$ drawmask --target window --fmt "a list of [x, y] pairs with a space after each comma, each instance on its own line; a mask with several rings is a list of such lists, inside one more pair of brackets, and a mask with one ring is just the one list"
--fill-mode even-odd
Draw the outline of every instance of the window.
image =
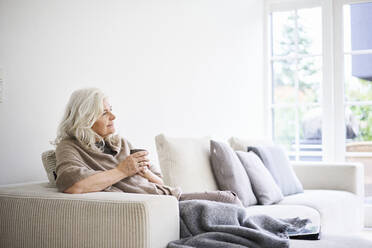
[[292, 160], [322, 160], [322, 119], [321, 96], [322, 74], [322, 12], [321, 7], [314, 7], [312, 8], [298, 8], [288, 11], [274, 11], [270, 13], [270, 40], [271, 86], [271, 105], [272, 135], [275, 142], [284, 145], [287, 149]]
[[266, 93], [268, 130], [276, 143], [283, 144], [287, 149], [292, 160], [355, 161], [364, 163], [365, 179], [366, 211], [372, 213], [372, 34], [370, 30], [372, 25], [372, 0], [265, 0], [266, 21], [265, 30], [267, 45], [264, 52], [267, 59], [265, 70], [268, 83]]

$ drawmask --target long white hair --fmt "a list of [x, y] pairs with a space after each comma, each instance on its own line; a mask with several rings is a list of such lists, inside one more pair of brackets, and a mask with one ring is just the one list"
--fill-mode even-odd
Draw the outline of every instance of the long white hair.
[[96, 146], [96, 142], [103, 144], [107, 143], [112, 147], [119, 147], [120, 138], [119, 135], [112, 134], [104, 138], [97, 134], [92, 128], [93, 124], [100, 118], [104, 111], [103, 101], [107, 98], [102, 91], [96, 88], [83, 88], [73, 92], [66, 107], [64, 115], [58, 127], [57, 133], [57, 137], [53, 143], [56, 147], [63, 139], [70, 138], [75, 138], [83, 145], [94, 150], [98, 150], [103, 151], [103, 147], [99, 148]]

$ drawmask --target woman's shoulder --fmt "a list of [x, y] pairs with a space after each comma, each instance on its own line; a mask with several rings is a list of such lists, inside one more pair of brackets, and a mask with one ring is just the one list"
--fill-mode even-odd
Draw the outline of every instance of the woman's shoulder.
[[78, 145], [79, 141], [78, 143], [77, 139], [69, 137], [67, 138], [63, 138], [65, 139], [60, 140], [57, 146], [57, 147], [61, 147], [71, 145]]
[[56, 152], [59, 153], [59, 152], [75, 150], [81, 149], [81, 145], [76, 139], [72, 138], [66, 138], [62, 140], [61, 140], [56, 147]]

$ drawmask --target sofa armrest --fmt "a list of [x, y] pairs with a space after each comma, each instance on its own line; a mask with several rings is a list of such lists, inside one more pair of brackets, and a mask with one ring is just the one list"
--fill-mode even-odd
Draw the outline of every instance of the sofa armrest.
[[47, 184], [33, 184], [13, 187], [0, 187], [0, 237], [0, 247], [160, 247], [166, 247], [167, 243], [173, 240], [179, 239], [179, 219], [178, 202], [175, 197], [167, 196], [105, 192], [82, 194], [66, 194], [57, 192], [54, 188], [48, 188]]
[[342, 190], [350, 192], [362, 197], [364, 197], [364, 169], [361, 163], [336, 163], [314, 162], [294, 162], [292, 164], [295, 172], [299, 179], [303, 185], [304, 189], [319, 189]]

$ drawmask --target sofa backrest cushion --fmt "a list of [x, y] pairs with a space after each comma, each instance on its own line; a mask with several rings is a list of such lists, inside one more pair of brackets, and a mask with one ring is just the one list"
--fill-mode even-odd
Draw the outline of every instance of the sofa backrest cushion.
[[272, 175], [275, 181], [281, 190], [284, 196], [303, 192], [303, 187], [296, 175], [283, 148], [278, 145], [272, 145], [270, 146], [262, 146], [248, 147], [246, 151], [252, 151], [257, 154], [262, 161], [264, 165]]
[[155, 137], [157, 151], [160, 165], [162, 171], [164, 182], [167, 185], [174, 187], [180, 187], [184, 193], [198, 192], [218, 190], [216, 182], [213, 175], [210, 163], [210, 140], [208, 137], [204, 138], [172, 138], [168, 137], [163, 134], [161, 134]]
[[49, 183], [52, 186], [56, 186], [56, 159], [55, 150], [50, 150], [43, 152], [41, 156], [43, 165], [48, 177]]
[[257, 204], [257, 200], [253, 192], [249, 178], [244, 168], [236, 154], [232, 148], [227, 144], [222, 143], [211, 140], [211, 146], [210, 144], [211, 154], [211, 163], [213, 172], [218, 186], [220, 190], [229, 190], [235, 192], [245, 207]]
[[257, 199], [259, 204], [264, 205], [269, 205], [280, 201], [284, 198], [280, 189], [277, 185], [270, 173], [266, 168], [260, 159], [255, 153], [251, 152], [247, 152], [237, 151], [237, 155], [240, 160], [250, 179], [253, 191]]
[[231, 147], [236, 151], [247, 151], [247, 147], [249, 146], [264, 145], [273, 145], [273, 142], [269, 139], [243, 139], [235, 137], [231, 137], [228, 141]]

